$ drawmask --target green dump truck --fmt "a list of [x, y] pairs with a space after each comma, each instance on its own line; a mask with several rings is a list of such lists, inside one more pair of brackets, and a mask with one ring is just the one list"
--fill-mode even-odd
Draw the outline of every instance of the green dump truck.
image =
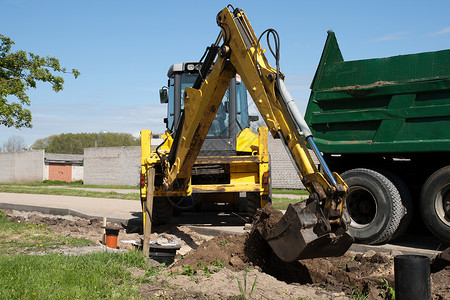
[[317, 145], [323, 153], [331, 169], [338, 172], [350, 187], [346, 202], [351, 218], [351, 232], [358, 241], [373, 244], [386, 242], [400, 236], [412, 220], [415, 224], [422, 219], [432, 233], [445, 242], [450, 243], [450, 50], [354, 61], [344, 61], [334, 33], [329, 32], [319, 65], [311, 86], [312, 90], [305, 117], [314, 135]]

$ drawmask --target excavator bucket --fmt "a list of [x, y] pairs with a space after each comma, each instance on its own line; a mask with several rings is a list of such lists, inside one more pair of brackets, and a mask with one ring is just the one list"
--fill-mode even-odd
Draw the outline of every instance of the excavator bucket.
[[341, 256], [346, 252], [353, 242], [353, 237], [349, 234], [345, 225], [332, 229], [322, 210], [317, 202], [313, 201], [305, 207], [299, 203], [295, 205], [289, 204], [288, 208], [285, 214], [274, 224], [274, 219], [270, 214], [275, 210], [267, 205], [259, 217], [255, 219], [254, 225], [261, 235], [268, 243], [277, 256], [282, 260], [286, 262], [290, 262], [302, 259]]

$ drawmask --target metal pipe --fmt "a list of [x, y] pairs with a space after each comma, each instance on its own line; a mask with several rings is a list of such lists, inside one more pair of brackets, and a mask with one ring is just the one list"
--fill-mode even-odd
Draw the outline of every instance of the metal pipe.
[[327, 176], [332, 183], [336, 188], [337, 184], [337, 183], [329, 168], [319, 150], [317, 146], [314, 141], [312, 136], [308, 136], [310, 137], [307, 137], [307, 141], [308, 141], [310, 145], [317, 157]]
[[277, 77], [277, 83], [278, 89], [294, 121], [300, 130], [301, 131], [301, 135], [305, 137], [306, 138], [313, 135], [309, 128], [301, 113], [295, 103], [293, 98], [290, 94], [284, 82], [281, 78]]
[[294, 122], [300, 130], [300, 134], [306, 138], [310, 145], [323, 168], [332, 185], [336, 187], [337, 183], [329, 168], [316, 145], [313, 139], [313, 135], [309, 127], [304, 119], [295, 103], [293, 98], [290, 94], [283, 80], [278, 77], [277, 80], [277, 86], [279, 91], [282, 98], [285, 103], [288, 110], [291, 115]]

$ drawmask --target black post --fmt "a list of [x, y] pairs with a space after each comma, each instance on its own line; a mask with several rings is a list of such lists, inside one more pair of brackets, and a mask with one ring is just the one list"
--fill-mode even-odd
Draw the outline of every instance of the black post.
[[399, 255], [394, 258], [395, 288], [395, 295], [397, 300], [415, 300], [413, 299], [422, 300], [427, 300], [431, 299], [430, 267], [430, 261], [428, 257], [416, 255]]

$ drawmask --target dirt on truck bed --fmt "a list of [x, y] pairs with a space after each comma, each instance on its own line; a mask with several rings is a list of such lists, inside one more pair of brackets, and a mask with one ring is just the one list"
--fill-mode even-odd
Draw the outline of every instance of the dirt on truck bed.
[[[156, 282], [142, 283], [140, 289], [143, 298], [180, 299], [234, 299], [238, 298], [253, 299], [389, 299], [389, 291], [394, 285], [394, 253], [377, 253], [373, 251], [362, 253], [348, 251], [344, 256], [335, 258], [317, 258], [288, 263], [283, 262], [275, 256], [256, 230], [243, 235], [222, 234], [215, 237], [206, 236], [194, 232], [185, 226], [170, 225], [156, 228], [150, 239], [177, 239], [182, 248], [177, 251], [174, 264], [164, 269], [157, 278]], [[84, 237], [98, 243], [102, 236], [101, 222], [97, 220], [87, 220], [75, 217], [54, 216], [34, 213], [6, 210], [5, 213], [11, 221], [43, 224], [56, 233], [77, 237]], [[450, 265], [436, 263], [432, 266], [431, 283], [432, 299], [450, 299]], [[137, 234], [127, 234], [120, 232], [118, 248], [129, 249], [130, 245], [119, 242], [126, 240], [138, 240], [141, 236]], [[274, 211], [274, 223], [279, 215]], [[368, 297], [362, 298], [365, 293]]]

